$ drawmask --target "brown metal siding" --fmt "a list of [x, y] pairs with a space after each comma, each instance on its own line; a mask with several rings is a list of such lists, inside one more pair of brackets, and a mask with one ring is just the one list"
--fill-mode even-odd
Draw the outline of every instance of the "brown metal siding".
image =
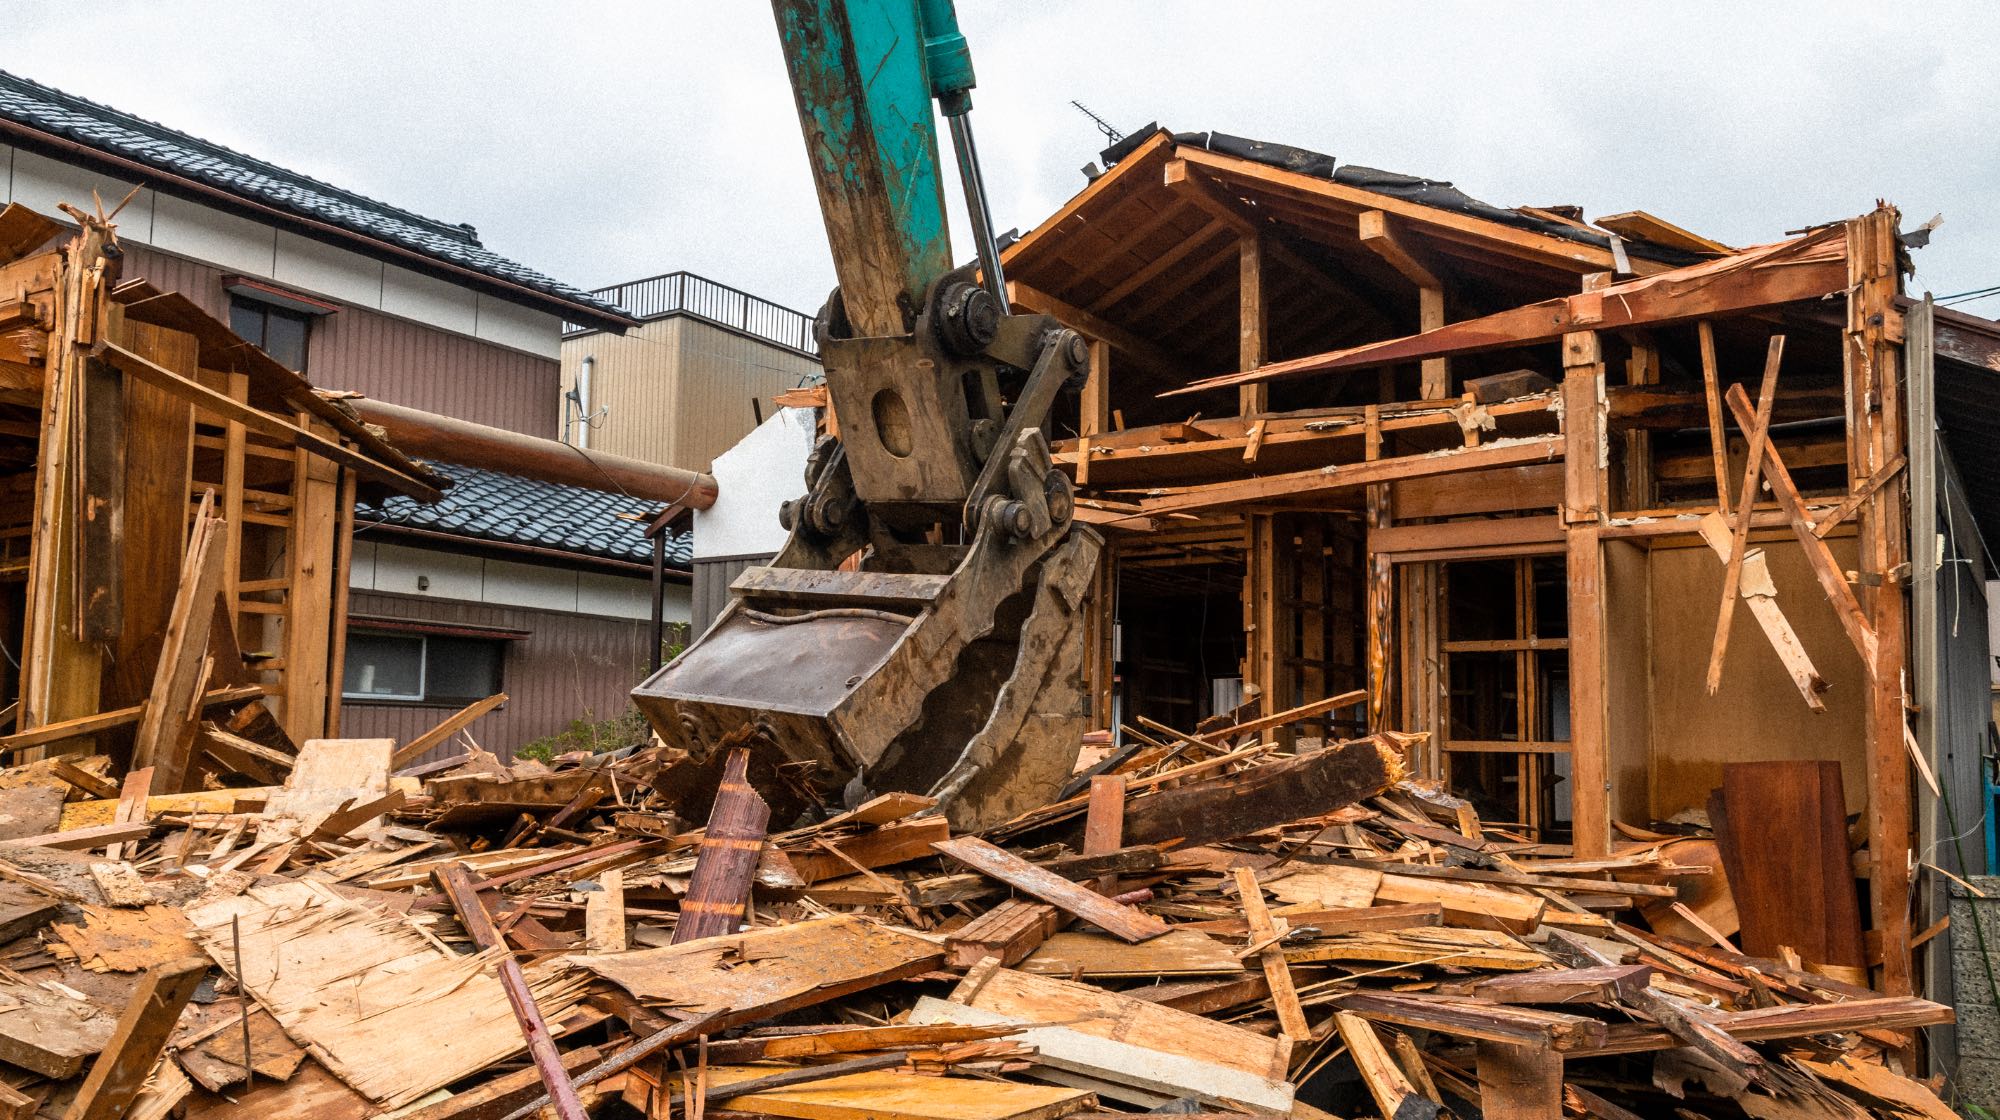
[[[310, 338], [307, 376], [318, 388], [355, 390], [370, 397], [540, 437], [555, 437], [560, 424], [561, 363], [367, 309], [350, 306], [316, 321]], [[127, 248], [126, 278], [144, 278], [163, 291], [179, 291], [218, 318], [227, 319], [228, 298], [222, 286], [224, 270], [133, 244]]]
[[747, 558], [727, 558], [710, 561], [697, 561], [692, 566], [690, 633], [697, 636], [706, 631], [728, 601], [730, 584], [747, 568], [767, 563], [771, 557], [751, 557]]
[[[573, 718], [608, 719], [621, 714], [629, 704], [629, 691], [649, 669], [650, 624], [643, 620], [624, 620], [355, 590], [351, 598], [350, 615], [407, 618], [529, 631], [531, 637], [510, 643], [503, 670], [503, 683], [509, 702], [471, 727], [471, 736], [484, 748], [507, 758], [518, 745], [564, 730]], [[389, 737], [403, 743], [432, 728], [453, 710], [449, 708], [343, 702], [341, 727], [344, 738]]]

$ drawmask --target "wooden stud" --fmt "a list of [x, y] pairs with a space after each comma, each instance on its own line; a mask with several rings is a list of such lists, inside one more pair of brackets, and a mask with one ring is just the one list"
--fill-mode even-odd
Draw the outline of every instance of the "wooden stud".
[[1427, 1120], [1438, 1115], [1438, 1105], [1419, 1094], [1383, 1046], [1372, 1024], [1361, 1016], [1342, 1011], [1335, 1014], [1336, 1028], [1382, 1117], [1398, 1120]]
[[[1253, 370], [1267, 360], [1268, 309], [1264, 294], [1263, 271], [1263, 238], [1253, 233], [1238, 241], [1239, 276], [1238, 328], [1239, 332], [1238, 362], [1240, 370]], [[1244, 416], [1260, 415], [1269, 411], [1269, 385], [1257, 383], [1241, 387], [1238, 396], [1238, 413]]]
[[213, 515], [213, 494], [206, 494], [196, 514], [151, 692], [133, 744], [133, 766], [154, 769], [154, 792], [162, 795], [181, 792], [189, 762], [198, 711], [197, 696], [203, 685], [203, 666], [223, 575], [225, 522]]
[[1299, 1000], [1280, 939], [1289, 927], [1271, 915], [1266, 905], [1254, 871], [1247, 867], [1236, 867], [1232, 872], [1247, 922], [1250, 944], [1261, 945], [1258, 956], [1278, 1016], [1281, 1034], [1296, 1044], [1311, 1039], [1311, 1028]]
[[1080, 487], [1089, 483], [1089, 466], [1092, 453], [1090, 438], [1111, 429], [1110, 403], [1111, 345], [1097, 338], [1089, 341], [1089, 366], [1080, 399], [1079, 434], [1079, 454], [1076, 481]]
[[1714, 466], [1718, 508], [1726, 515], [1730, 512], [1728, 489], [1728, 455], [1723, 416], [1719, 373], [1717, 365], [1712, 323], [1706, 319], [1697, 324], [1712, 455]]
[[1784, 335], [1773, 335], [1770, 342], [1754, 420], [1747, 432], [1748, 454], [1725, 569], [1722, 595], [1706, 678], [1706, 690], [1712, 697], [1719, 691], [1735, 604], [1739, 594], [1750, 529], [1759, 488], [1763, 448], [1768, 439], [1778, 374], [1784, 346]]
[[[1395, 220], [1381, 210], [1369, 210], [1359, 215], [1359, 236], [1361, 243], [1381, 257], [1419, 288], [1419, 331], [1432, 331], [1446, 323], [1444, 285], [1435, 268], [1426, 263], [1421, 253], [1398, 228]], [[1428, 400], [1441, 400], [1451, 396], [1448, 358], [1425, 358], [1421, 364], [1421, 398]]]

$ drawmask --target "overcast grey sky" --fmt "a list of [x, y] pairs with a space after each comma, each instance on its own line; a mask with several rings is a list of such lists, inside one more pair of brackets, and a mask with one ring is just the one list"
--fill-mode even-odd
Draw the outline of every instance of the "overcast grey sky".
[[[1639, 207], [1733, 245], [1772, 239], [1804, 224], [1858, 214], [1885, 197], [1914, 225], [1941, 211], [1946, 223], [1919, 257], [1917, 288], [1944, 294], [2000, 283], [2000, 5], [1964, 4], [1768, 3], [1100, 3], [958, 0], [981, 82], [974, 112], [1000, 228], [1033, 226], [1075, 192], [1103, 139], [1067, 102], [1074, 97], [1128, 130], [1155, 119], [1176, 130], [1218, 130], [1317, 149], [1345, 161], [1446, 179], [1497, 204], [1581, 204], [1591, 216]], [[684, 267], [811, 312], [831, 285], [831, 273], [768, 5], [755, 0], [701, 3], [273, 2], [94, 3], [89, 0], [3, 0], [0, 67], [437, 218], [474, 224], [492, 248], [571, 283], [593, 287]], [[2000, 317], [2000, 298], [1964, 307]]]

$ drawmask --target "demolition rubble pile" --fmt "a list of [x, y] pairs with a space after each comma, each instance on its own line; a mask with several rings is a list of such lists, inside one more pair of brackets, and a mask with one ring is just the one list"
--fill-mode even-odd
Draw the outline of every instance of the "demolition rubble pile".
[[[507, 766], [459, 736], [475, 712], [418, 742], [327, 739], [253, 757], [277, 782], [149, 797], [150, 774], [118, 774], [105, 756], [45, 758], [1, 772], [0, 997], [0, 1117], [512, 1118], [545, 1115], [1033, 1120], [1115, 1112], [1432, 1116], [1951, 1116], [1927, 1084], [1901, 1075], [1919, 1028], [1951, 1021], [1949, 1008], [1917, 998], [1885, 998], [1797, 961], [1748, 958], [1683, 899], [1712, 899], [1717, 867], [1675, 864], [1671, 836], [1630, 841], [1613, 858], [1586, 861], [1481, 822], [1469, 807], [1403, 776], [1414, 735], [1267, 743], [1271, 720], [1090, 748], [1062, 799], [980, 835], [955, 835], [927, 798], [903, 793], [780, 819], [796, 792], [746, 780], [757, 742], [697, 761], [658, 745]], [[251, 780], [217, 764], [208, 785]], [[410, 767], [413, 747], [450, 757]]]

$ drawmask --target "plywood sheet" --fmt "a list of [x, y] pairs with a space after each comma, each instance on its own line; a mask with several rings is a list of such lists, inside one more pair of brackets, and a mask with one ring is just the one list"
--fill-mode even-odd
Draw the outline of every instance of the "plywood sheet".
[[[188, 911], [197, 939], [219, 965], [234, 972], [231, 918], [240, 922], [243, 984], [286, 1030], [351, 1087], [384, 1106], [396, 1107], [522, 1051], [525, 1043], [495, 970], [497, 951], [453, 957], [419, 934], [404, 917], [350, 903], [320, 883], [293, 881], [249, 888], [243, 895], [207, 902]], [[527, 975], [545, 1018], [558, 1021], [577, 1007], [583, 986], [575, 973], [531, 966]]]
[[777, 1067], [719, 1066], [708, 1069], [708, 1101], [713, 1106], [799, 1120], [1054, 1120], [1093, 1106], [1092, 1094], [1060, 1087], [956, 1077], [923, 1076], [893, 1071], [864, 1072], [742, 1097], [728, 1098], [726, 1085], [778, 1072]]

